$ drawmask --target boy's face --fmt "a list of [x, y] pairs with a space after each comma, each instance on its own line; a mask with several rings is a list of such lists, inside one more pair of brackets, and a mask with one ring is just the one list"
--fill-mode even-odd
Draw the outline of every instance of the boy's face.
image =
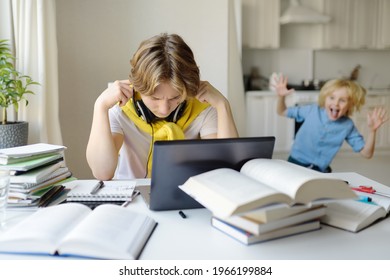
[[141, 95], [142, 99], [144, 103], [148, 108], [156, 117], [164, 119], [170, 115], [177, 107], [180, 103], [184, 101], [181, 94], [174, 89], [169, 83], [162, 83], [157, 86], [153, 94], [149, 96], [145, 95]]
[[344, 116], [346, 116], [350, 106], [350, 100], [346, 89], [345, 88], [341, 88], [336, 90], [332, 93], [327, 96], [325, 100], [325, 109], [329, 118], [329, 119], [334, 121]]

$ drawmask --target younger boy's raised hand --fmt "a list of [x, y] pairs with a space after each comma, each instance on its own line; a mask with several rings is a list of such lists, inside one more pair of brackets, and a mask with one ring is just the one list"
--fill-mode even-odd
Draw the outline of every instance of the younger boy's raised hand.
[[388, 114], [386, 110], [384, 108], [380, 107], [376, 107], [372, 112], [368, 112], [367, 116], [367, 120], [368, 126], [371, 130], [375, 131], [384, 123], [389, 120]]
[[283, 97], [288, 95], [295, 91], [293, 90], [295, 89], [287, 89], [287, 86], [288, 78], [282, 74], [278, 75], [280, 76], [275, 77], [274, 86], [277, 95]]

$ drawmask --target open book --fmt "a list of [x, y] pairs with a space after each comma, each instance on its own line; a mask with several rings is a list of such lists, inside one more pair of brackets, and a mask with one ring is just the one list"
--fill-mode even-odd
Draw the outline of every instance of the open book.
[[293, 164], [283, 160], [271, 159], [254, 159], [245, 163], [239, 172], [232, 169], [224, 168], [214, 170], [197, 175], [189, 178], [180, 188], [185, 192], [211, 211], [217, 217], [227, 217], [238, 214], [271, 204], [278, 203], [284, 203], [289, 205], [302, 204], [308, 204], [315, 200], [324, 199], [340, 199], [357, 198], [356, 194], [350, 189], [347, 183], [343, 180], [326, 176], [319, 172]]
[[371, 225], [375, 222], [387, 216], [390, 211], [390, 187], [384, 185], [357, 173], [351, 172], [346, 172], [342, 173], [335, 173], [327, 174], [327, 176], [334, 178], [339, 178], [348, 181], [351, 187], [357, 187], [362, 185], [367, 186], [371, 186], [378, 192], [379, 192], [385, 195], [364, 193], [362, 192], [356, 192], [357, 195], [370, 198], [371, 202], [365, 202], [350, 200], [344, 200], [334, 201], [326, 203], [327, 207], [326, 215], [321, 218], [321, 223], [325, 224], [349, 231], [353, 232], [357, 232]]
[[42, 254], [46, 254], [104, 259], [137, 259], [153, 231], [156, 225], [155, 221], [147, 216], [116, 205], [107, 204], [99, 206], [93, 211], [85, 205], [74, 203], [67, 203], [40, 209], [29, 217], [0, 234], [0, 252], [7, 253]]
[[383, 207], [375, 204], [351, 200], [342, 200], [328, 203], [327, 206], [326, 215], [321, 218], [321, 223], [325, 224], [349, 231], [353, 232], [357, 232], [367, 227], [372, 224], [376, 221], [382, 218], [386, 217], [387, 213]]

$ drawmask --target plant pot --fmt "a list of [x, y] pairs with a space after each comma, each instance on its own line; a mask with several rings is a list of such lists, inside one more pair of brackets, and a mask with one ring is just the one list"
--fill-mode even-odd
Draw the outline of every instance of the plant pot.
[[20, 122], [9, 122], [6, 124], [0, 124], [0, 149], [14, 147], [18, 146], [27, 145], [28, 139], [28, 122], [22, 122], [24, 121]]

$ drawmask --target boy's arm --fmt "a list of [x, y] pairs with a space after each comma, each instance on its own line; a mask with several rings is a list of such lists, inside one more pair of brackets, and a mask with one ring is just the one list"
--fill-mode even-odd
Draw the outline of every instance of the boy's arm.
[[281, 116], [286, 116], [287, 107], [286, 104], [285, 100], [285, 96], [278, 96], [277, 99], [277, 114]]
[[239, 136], [231, 109], [229, 101], [213, 86], [207, 81], [201, 81], [199, 91], [196, 97], [199, 101], [208, 103], [217, 110], [218, 122], [218, 131], [216, 135], [209, 135], [202, 138], [234, 138]]
[[286, 104], [285, 100], [286, 96], [294, 92], [294, 89], [287, 90], [287, 85], [288, 79], [282, 75], [275, 79], [277, 79], [275, 86], [275, 90], [277, 94], [278, 98], [277, 103], [277, 114], [281, 116], [286, 116], [287, 107]]
[[375, 148], [376, 134], [377, 129], [384, 123], [389, 119], [387, 115], [387, 111], [385, 109], [376, 107], [378, 108], [374, 108], [373, 112], [371, 113], [369, 112], [367, 116], [367, 120], [369, 129], [369, 133], [366, 139], [366, 141], [365, 145], [361, 151], [360, 152], [361, 155], [366, 158], [370, 158], [373, 156]]
[[123, 141], [123, 135], [116, 133], [112, 134], [111, 130], [108, 110], [118, 103], [121, 106], [125, 105], [133, 93], [130, 89], [130, 83], [127, 79], [122, 81], [116, 81], [112, 84], [99, 96], [95, 102], [91, 129], [86, 151], [86, 156], [88, 164], [92, 172], [94, 177], [100, 180], [110, 180], [114, 176], [118, 161], [118, 154]]

